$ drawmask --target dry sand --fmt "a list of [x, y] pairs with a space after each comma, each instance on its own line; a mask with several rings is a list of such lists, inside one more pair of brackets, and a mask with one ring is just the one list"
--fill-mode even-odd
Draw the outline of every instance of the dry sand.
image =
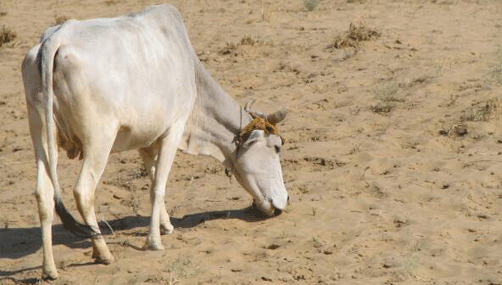
[[[54, 251], [61, 278], [51, 284], [456, 284], [502, 284], [502, 129], [501, 125], [502, 65], [502, 2], [493, 0], [420, 0], [416, 1], [368, 0], [325, 0], [309, 12], [301, 0], [172, 1], [182, 11], [194, 48], [210, 72], [227, 92], [243, 105], [250, 98], [258, 99], [255, 107], [267, 113], [285, 105], [291, 111], [280, 128], [286, 140], [282, 160], [285, 182], [291, 196], [289, 209], [278, 217], [264, 220], [247, 216], [245, 210], [251, 203], [251, 197], [234, 181], [229, 181], [220, 165], [211, 159], [178, 154], [169, 180], [166, 201], [175, 229], [174, 235], [163, 236], [164, 252], [141, 251], [149, 223], [148, 179], [142, 175], [140, 159], [136, 152], [113, 154], [96, 193], [97, 216], [111, 225], [113, 233], [106, 229], [106, 240], [117, 261], [109, 266], [92, 263], [90, 241], [76, 238], [62, 228], [57, 218], [54, 227]], [[159, 1], [105, 0], [52, 0], [48, 1], [4, 0], [0, 1], [0, 26], [12, 27], [18, 38], [0, 47], [0, 263], [0, 284], [32, 284], [40, 281], [42, 256], [38, 216], [34, 194], [35, 166], [19, 65], [28, 49], [37, 43], [40, 34], [59, 17], [80, 19], [115, 16], [140, 10]], [[353, 24], [363, 23], [380, 33], [380, 37], [363, 43], [357, 50], [327, 48]], [[60, 154], [59, 171], [67, 206], [77, 213], [71, 191], [80, 165]]]

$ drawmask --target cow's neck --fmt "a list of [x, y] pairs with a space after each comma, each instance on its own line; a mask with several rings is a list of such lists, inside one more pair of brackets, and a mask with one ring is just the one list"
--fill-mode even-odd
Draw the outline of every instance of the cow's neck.
[[239, 104], [223, 91], [200, 62], [197, 61], [195, 71], [196, 79], [197, 97], [193, 112], [186, 126], [183, 140], [180, 145], [180, 149], [187, 153], [197, 155], [207, 155], [213, 157], [221, 162], [225, 164], [229, 163], [229, 159], [235, 148], [233, 141], [234, 137], [239, 133], [242, 128], [252, 121], [251, 116], [241, 108]]

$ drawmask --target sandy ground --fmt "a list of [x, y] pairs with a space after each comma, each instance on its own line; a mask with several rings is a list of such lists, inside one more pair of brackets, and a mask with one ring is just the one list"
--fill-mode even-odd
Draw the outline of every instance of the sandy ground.
[[[136, 151], [113, 154], [96, 193], [97, 216], [111, 225], [113, 232], [104, 227], [106, 240], [117, 261], [109, 266], [92, 263], [90, 241], [77, 238], [64, 230], [56, 218], [54, 229], [54, 253], [61, 278], [52, 284], [454, 284], [502, 284], [502, 137], [500, 97], [502, 93], [502, 2], [493, 0], [323, 1], [310, 12], [301, 0], [188, 1], [172, 1], [181, 11], [198, 56], [223, 88], [243, 105], [250, 98], [258, 99], [255, 107], [267, 113], [285, 105], [291, 111], [280, 129], [286, 140], [282, 157], [284, 178], [291, 197], [288, 211], [277, 217], [265, 220], [246, 215], [252, 198], [234, 180], [229, 181], [220, 165], [212, 159], [178, 154], [169, 180], [166, 201], [176, 232], [162, 237], [164, 252], [142, 251], [149, 220], [148, 179], [141, 174], [142, 165]], [[0, 47], [0, 263], [0, 284], [30, 284], [41, 282], [41, 237], [34, 193], [35, 167], [19, 65], [27, 50], [38, 42], [39, 35], [59, 17], [80, 19], [115, 16], [139, 10], [158, 1], [106, 0], [63, 0], [35, 1], [1, 0], [0, 5], [0, 26], [12, 27], [18, 38]], [[381, 34], [379, 38], [364, 43], [358, 48], [331, 49], [336, 36], [348, 31], [350, 24], [364, 23]], [[71, 191], [80, 165], [60, 154], [59, 171], [67, 206], [77, 214]]]

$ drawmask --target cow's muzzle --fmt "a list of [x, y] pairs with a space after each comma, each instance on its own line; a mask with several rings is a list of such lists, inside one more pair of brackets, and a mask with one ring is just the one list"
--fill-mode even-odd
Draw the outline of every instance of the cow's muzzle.
[[259, 202], [257, 202], [254, 198], [253, 202], [252, 207], [256, 209], [257, 209], [264, 214], [269, 217], [272, 217], [280, 215], [283, 211], [283, 209], [276, 208], [271, 198], [268, 199], [264, 199], [263, 201]]

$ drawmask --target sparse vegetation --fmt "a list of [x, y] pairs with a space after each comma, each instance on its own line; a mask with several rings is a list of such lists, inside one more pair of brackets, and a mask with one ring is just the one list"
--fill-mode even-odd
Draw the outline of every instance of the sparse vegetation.
[[317, 214], [317, 209], [318, 208], [314, 207], [312, 209], [312, 216], [316, 216]]
[[266, 21], [268, 22], [270, 18], [270, 14], [266, 11], [266, 5], [268, 9], [268, 7], [269, 3], [266, 3], [262, 1], [261, 5], [260, 14], [260, 21]]
[[417, 273], [417, 271], [419, 267], [420, 262], [419, 256], [417, 252], [413, 252], [404, 257], [403, 261], [402, 262], [402, 274], [403, 272], [405, 278], [407, 277], [411, 277], [416, 279], [418, 278]]
[[197, 264], [194, 263], [189, 257], [183, 256], [179, 256], [172, 262], [168, 262], [163, 271], [173, 274], [175, 278], [181, 280], [186, 279], [195, 275], [199, 273], [200, 269]]
[[261, 41], [249, 35], [244, 35], [237, 43], [227, 42], [224, 48], [221, 49], [219, 53], [223, 55], [226, 55], [231, 53], [236, 50], [239, 46], [246, 45], [253, 46], [261, 42]]
[[462, 137], [468, 134], [468, 129], [466, 124], [457, 124], [448, 129], [444, 129], [439, 131], [439, 134], [443, 136], [456, 137]]
[[500, 105], [500, 100], [497, 98], [492, 98], [488, 100], [474, 105], [473, 107], [460, 117], [461, 121], [488, 121], [493, 118], [497, 116], [497, 111]]
[[242, 45], [253, 45], [258, 42], [257, 40], [252, 37], [248, 35], [245, 35], [241, 38], [240, 43]]
[[384, 84], [379, 85], [373, 89], [373, 93], [375, 94], [375, 98], [379, 100], [377, 104], [370, 107], [371, 110], [376, 113], [390, 113], [395, 106], [399, 102], [404, 102], [404, 99], [399, 96], [399, 91], [400, 89], [398, 84], [393, 79], [391, 82]]
[[393, 81], [390, 82], [390, 83], [377, 86], [373, 91], [375, 94], [377, 99], [378, 99], [383, 102], [399, 102], [403, 101], [402, 99], [398, 98], [397, 93], [398, 95], [399, 88], [398, 84], [397, 84]]
[[14, 40], [17, 36], [13, 29], [10, 28], [5, 26], [2, 26], [1, 30], [0, 28], [0, 47], [4, 44], [8, 43]]
[[327, 46], [328, 50], [329, 49], [355, 48], [356, 49], [360, 47], [360, 43], [366, 41], [372, 40], [378, 38], [381, 34], [375, 30], [368, 28], [364, 22], [360, 22], [358, 25], [351, 23], [348, 31], [342, 33], [336, 36], [333, 43]]
[[128, 202], [132, 209], [134, 214], [138, 216], [139, 216], [140, 205], [141, 203], [140, 195], [138, 195], [137, 191], [132, 190], [134, 191], [133, 192]]
[[226, 45], [221, 51], [220, 49], [220, 54], [224, 55], [229, 54], [234, 50], [237, 48], [236, 44], [229, 42], [228, 41]]
[[322, 1], [318, 0], [304, 0], [303, 3], [304, 7], [309, 11], [313, 11], [319, 4]]
[[108, 6], [110, 6], [114, 5], [118, 3], [118, 0], [107, 0], [103, 3], [106, 4]]
[[491, 70], [490, 69], [489, 75], [493, 81], [495, 81], [497, 84], [502, 85], [502, 48], [501, 50], [500, 46], [496, 53], [496, 59], [497, 57], [496, 64]]
[[494, 68], [490, 71], [490, 76], [494, 81], [500, 85], [502, 85], [502, 65], [501, 65]]

